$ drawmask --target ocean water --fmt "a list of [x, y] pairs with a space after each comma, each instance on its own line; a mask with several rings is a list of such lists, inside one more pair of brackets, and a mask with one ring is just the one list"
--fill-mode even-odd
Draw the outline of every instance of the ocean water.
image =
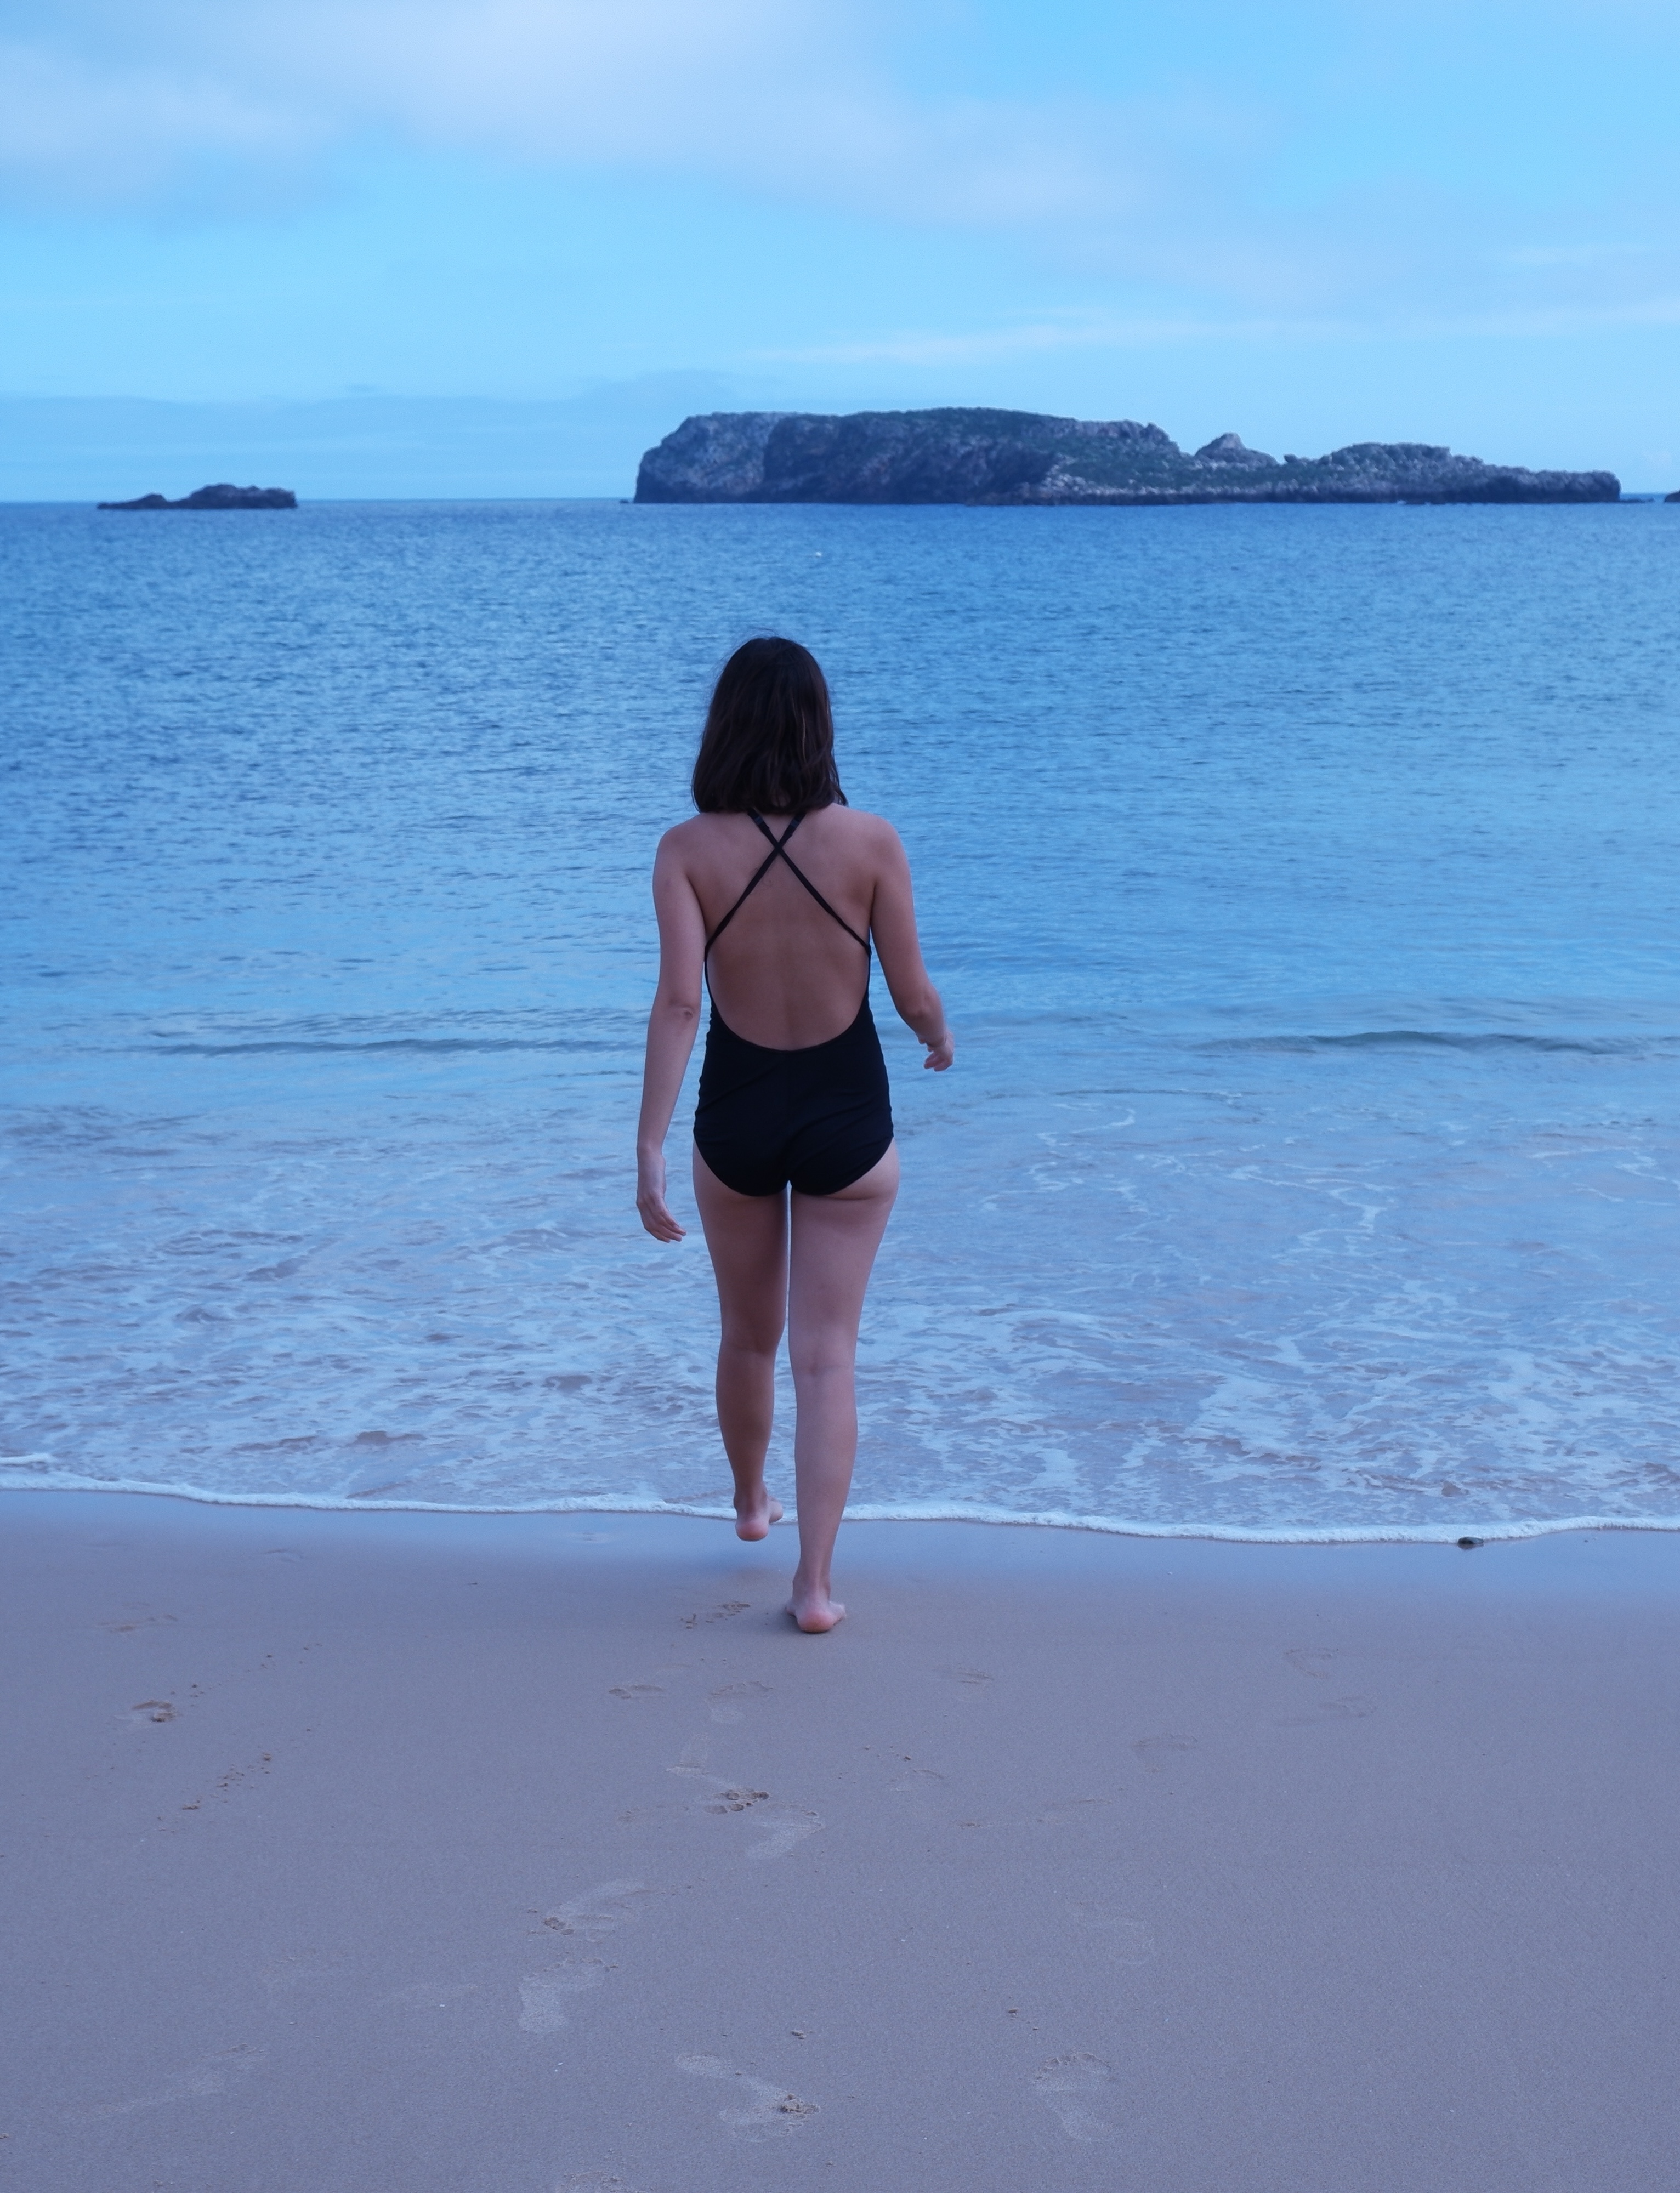
[[[645, 879], [657, 833], [686, 811], [685, 779], [711, 675], [733, 644], [766, 628], [805, 638], [831, 673], [848, 793], [897, 822], [912, 853], [927, 955], [960, 1036], [957, 1068], [935, 1078], [880, 995], [906, 1177], [865, 1320], [857, 1510], [1292, 1537], [1490, 1534], [1591, 1519], [1680, 1527], [1676, 1252], [1680, 1185], [1680, 508], [699, 509], [536, 504], [321, 506], [291, 514], [124, 517], [60, 507], [0, 509], [4, 654], [0, 1483], [141, 1487], [318, 1504], [716, 1509], [729, 1482], [709, 1411], [715, 1306], [699, 1231], [673, 1250], [641, 1234], [631, 1200], [640, 1040], [656, 959]], [[669, 1147], [681, 1181], [692, 1079]], [[785, 1407], [771, 1474], [791, 1478]]]

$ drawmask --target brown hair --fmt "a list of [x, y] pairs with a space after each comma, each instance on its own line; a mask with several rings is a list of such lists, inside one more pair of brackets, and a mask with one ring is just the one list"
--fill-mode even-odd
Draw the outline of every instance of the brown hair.
[[830, 696], [823, 672], [807, 649], [785, 638], [766, 637], [748, 640], [731, 655], [719, 675], [709, 705], [691, 782], [694, 803], [702, 812], [762, 810], [777, 813], [808, 810], [846, 801], [835, 769]]

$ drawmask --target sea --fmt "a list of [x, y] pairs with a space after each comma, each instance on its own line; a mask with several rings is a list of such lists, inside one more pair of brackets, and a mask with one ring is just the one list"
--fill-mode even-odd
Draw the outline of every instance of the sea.
[[[1575, 507], [723, 508], [536, 502], [318, 504], [290, 513], [118, 514], [48, 505], [0, 508], [0, 905], [5, 1030], [0, 1074], [0, 1482], [330, 1508], [726, 1512], [728, 1478], [710, 1406], [716, 1300], [685, 1176], [692, 1072], [669, 1144], [684, 1243], [647, 1238], [632, 1200], [640, 1046], [657, 965], [648, 873], [659, 833], [679, 819], [710, 680], [743, 638], [785, 632], [812, 647], [831, 679], [846, 794], [895, 822], [910, 852], [926, 956], [958, 1036], [956, 1067], [936, 1077], [876, 981], [905, 1180], [864, 1316], [854, 1513], [1277, 1540], [1494, 1537], [1596, 1524], [1680, 1529], [1680, 509], [1645, 503]], [[770, 1477], [791, 1490], [791, 1392], [783, 1388]]]

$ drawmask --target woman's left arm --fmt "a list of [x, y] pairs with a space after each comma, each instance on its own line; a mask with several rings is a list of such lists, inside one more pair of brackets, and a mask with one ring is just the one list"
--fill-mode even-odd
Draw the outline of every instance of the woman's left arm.
[[685, 1234], [668, 1207], [663, 1145], [698, 1028], [705, 937], [703, 915], [670, 833], [661, 842], [654, 868], [653, 891], [661, 946], [660, 976], [648, 1023], [642, 1102], [638, 1131], [638, 1208], [645, 1228], [657, 1239], [674, 1243]]

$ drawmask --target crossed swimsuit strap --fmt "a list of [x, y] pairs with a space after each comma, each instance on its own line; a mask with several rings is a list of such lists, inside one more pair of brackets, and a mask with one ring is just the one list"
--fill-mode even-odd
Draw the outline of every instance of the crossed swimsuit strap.
[[796, 811], [778, 840], [760, 813], [748, 810], [752, 821], [772, 848], [727, 913], [706, 940], [704, 959], [708, 959], [715, 942], [777, 859], [781, 859], [816, 902], [870, 954], [869, 940], [858, 933], [817, 889], [785, 850], [786, 844], [805, 817], [806, 810]]

